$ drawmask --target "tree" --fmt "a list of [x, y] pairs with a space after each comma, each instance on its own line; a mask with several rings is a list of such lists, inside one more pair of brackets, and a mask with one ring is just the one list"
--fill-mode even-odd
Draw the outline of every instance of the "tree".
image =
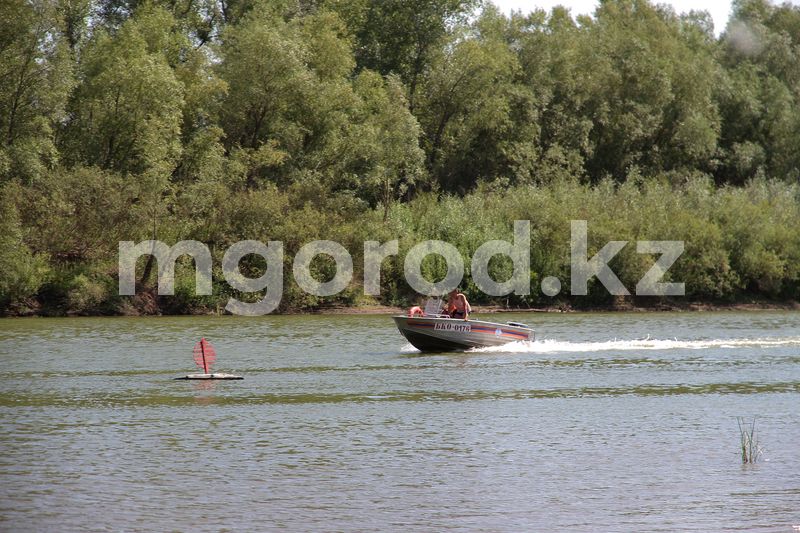
[[277, 17], [269, 17], [252, 14], [239, 25], [228, 28], [222, 39], [222, 61], [217, 72], [229, 87], [222, 118], [222, 124], [226, 134], [226, 148], [230, 154], [239, 149], [248, 150], [254, 154], [263, 167], [281, 164], [288, 155], [284, 150], [293, 146], [302, 135], [298, 126], [290, 122], [294, 104], [300, 105], [299, 98], [314, 80], [307, 66], [308, 50], [286, 22]]
[[168, 32], [174, 21], [167, 12], [158, 9], [127, 20], [114, 36], [100, 29], [84, 50], [80, 71], [80, 82], [70, 104], [71, 118], [64, 129], [64, 148], [70, 162], [97, 166], [101, 168], [140, 176], [149, 175], [169, 176], [180, 153], [180, 132], [183, 89], [169, 63], [170, 56], [177, 56], [176, 45]]
[[[188, 41], [177, 29], [174, 18], [164, 9], [145, 7], [127, 20], [113, 34], [99, 29], [82, 53], [79, 85], [70, 104], [71, 119], [65, 127], [63, 148], [73, 166], [95, 166], [105, 171], [119, 173], [132, 182], [136, 190], [132, 211], [139, 221], [137, 236], [158, 239], [159, 225], [168, 216], [167, 208], [172, 191], [170, 181], [182, 150], [180, 131], [182, 115], [184, 88], [177, 78], [174, 69]], [[154, 264], [150, 255], [142, 277], [143, 282], [148, 279]]]
[[15, 200], [20, 191], [16, 184], [8, 183], [0, 187], [0, 312], [10, 304], [16, 303], [35, 295], [37, 291], [44, 281], [49, 270], [46, 255], [33, 253], [24, 240], [24, 231]]
[[504, 168], [497, 164], [496, 157], [501, 149], [498, 145], [512, 121], [511, 115], [515, 76], [518, 65], [515, 57], [503, 41], [493, 39], [457, 38], [434, 60], [430, 69], [425, 73], [417, 113], [425, 134], [423, 145], [427, 154], [427, 167], [445, 189], [464, 192], [470, 189], [479, 177], [494, 178], [495, 172], [503, 172]]
[[383, 204], [383, 222], [387, 220], [390, 207], [395, 200], [403, 195], [422, 175], [424, 155], [419, 145], [420, 130], [417, 121], [408, 110], [402, 84], [395, 76], [385, 80], [378, 74], [371, 71], [363, 71], [354, 82], [355, 93], [361, 98], [358, 129], [352, 140], [357, 143], [353, 172], [361, 177], [358, 189], [361, 196], [372, 200], [373, 204]]
[[408, 90], [409, 106], [413, 113], [416, 107], [417, 89], [421, 77], [430, 64], [433, 56], [438, 53], [452, 28], [462, 25], [479, 4], [480, 0], [365, 0], [341, 8], [356, 38], [356, 57], [359, 68], [375, 70], [385, 75], [392, 73], [400, 75]]
[[[154, 8], [165, 10], [180, 24], [183, 33], [196, 47], [200, 47], [212, 41], [218, 34], [225, 22], [231, 22], [252, 7], [253, 2], [249, 0], [238, 1], [234, 0], [96, 0], [91, 3], [93, 8], [92, 21], [94, 26], [113, 33], [127, 21], [141, 11]], [[86, 0], [60, 0], [70, 7], [69, 11], [75, 12], [75, 3], [86, 2]]]
[[579, 179], [585, 175], [585, 161], [593, 152], [590, 136], [594, 123], [588, 106], [593, 87], [592, 79], [593, 71], [585, 69], [582, 57], [584, 51], [585, 29], [578, 26], [566, 9], [557, 7], [548, 14], [540, 9], [527, 16], [512, 15], [507, 39], [516, 51], [521, 68], [520, 81], [528, 90], [532, 100], [529, 123], [536, 126], [527, 137], [533, 141], [515, 151], [516, 172], [522, 180], [547, 183], [560, 179]]
[[30, 183], [56, 164], [58, 156], [53, 137], [54, 125], [64, 119], [64, 105], [73, 83], [69, 49], [61, 31], [58, 14], [49, 1], [0, 0], [0, 62], [0, 181], [18, 177]]
[[644, 0], [621, 0], [602, 3], [589, 27], [583, 44], [582, 67], [592, 82], [587, 110], [594, 119], [590, 137], [593, 152], [587, 159], [587, 171], [595, 179], [607, 174], [621, 181], [633, 167], [639, 167], [649, 171], [689, 168], [706, 168], [707, 161], [715, 154], [720, 125], [718, 111], [713, 100], [713, 90], [720, 74], [708, 50], [696, 48], [682, 31], [682, 24], [673, 12], [655, 8]]
[[757, 176], [767, 176], [796, 181], [800, 175], [800, 156], [796, 149], [800, 140], [800, 42], [796, 21], [800, 19], [800, 8], [788, 6], [777, 8], [761, 0], [735, 2], [733, 16], [721, 40], [724, 52], [722, 59], [728, 75], [718, 94], [723, 118], [720, 181], [738, 184]]

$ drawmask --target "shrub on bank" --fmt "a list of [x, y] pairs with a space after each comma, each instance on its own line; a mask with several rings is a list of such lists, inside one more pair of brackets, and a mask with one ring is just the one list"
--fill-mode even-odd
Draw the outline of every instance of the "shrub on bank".
[[[589, 258], [612, 239], [629, 242], [609, 264], [630, 292], [658, 257], [636, 252], [636, 240], [682, 240], [686, 249], [662, 280], [685, 283], [687, 299], [735, 301], [742, 298], [798, 299], [800, 287], [800, 186], [760, 179], [740, 188], [715, 186], [701, 175], [677, 183], [666, 176], [651, 178], [635, 177], [622, 184], [606, 180], [594, 185], [565, 180], [543, 185], [522, 185], [500, 190], [485, 185], [462, 197], [425, 193], [407, 202], [392, 205], [384, 222], [382, 205], [371, 208], [349, 193], [324, 194], [302, 186], [224, 193], [228, 200], [193, 211], [181, 210], [179, 197], [157, 222], [157, 237], [170, 244], [183, 239], [200, 239], [208, 245], [214, 260], [213, 295], [195, 295], [193, 262], [184, 256], [176, 267], [176, 294], [157, 299], [162, 313], [197, 313], [223, 309], [229, 297], [257, 302], [263, 294], [243, 294], [231, 289], [223, 278], [220, 266], [225, 249], [238, 240], [281, 241], [284, 245], [284, 285], [280, 311], [311, 309], [332, 305], [345, 306], [374, 301], [392, 305], [407, 305], [418, 298], [404, 279], [404, 258], [413, 245], [426, 240], [443, 240], [453, 245], [463, 257], [466, 272], [462, 286], [473, 303], [518, 306], [568, 304], [575, 306], [612, 304], [613, 298], [596, 279], [590, 280], [587, 297], [570, 297], [570, 220], [587, 220]], [[5, 195], [4, 238], [17, 240], [3, 252], [11, 268], [4, 269], [3, 305], [8, 311], [28, 297], [38, 299], [42, 307], [55, 314], [91, 314], [130, 311], [131, 303], [121, 305], [114, 276], [120, 228], [104, 226], [100, 218], [69, 222], [102, 248], [94, 250], [82, 249], [80, 234], [71, 236], [70, 247], [81, 254], [47, 255], [49, 225], [68, 220], [73, 196], [68, 189], [56, 188], [34, 200], [46, 206], [58, 199], [61, 209], [37, 222], [25, 234], [14, 214], [16, 193]], [[482, 243], [496, 239], [512, 241], [514, 220], [531, 220], [530, 265], [531, 294], [490, 297], [481, 292], [469, 275], [471, 257]], [[316, 297], [303, 292], [292, 276], [293, 258], [302, 245], [321, 238], [341, 243], [353, 256], [354, 278], [345, 291], [332, 297]], [[363, 241], [384, 242], [397, 238], [399, 253], [382, 261], [380, 295], [375, 300], [363, 295]], [[447, 264], [438, 256], [428, 256], [421, 268], [431, 282], [445, 277]], [[498, 282], [510, 278], [513, 264], [499, 255], [489, 262], [489, 272]], [[321, 255], [310, 266], [319, 281], [329, 281], [335, 273], [333, 262]], [[258, 256], [247, 256], [239, 267], [249, 277], [260, 277], [266, 266]], [[562, 290], [556, 298], [543, 295], [539, 283], [550, 275], [562, 282]], [[145, 259], [140, 259], [137, 275], [140, 290], [155, 289], [156, 267], [143, 280]], [[127, 238], [141, 240], [152, 236], [145, 226]], [[148, 300], [145, 312], [152, 312], [152, 302]], [[101, 180], [95, 186], [115, 186]]]

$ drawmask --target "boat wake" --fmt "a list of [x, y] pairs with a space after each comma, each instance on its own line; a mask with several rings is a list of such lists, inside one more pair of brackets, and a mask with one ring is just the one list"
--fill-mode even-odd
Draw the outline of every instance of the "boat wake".
[[410, 343], [406, 343], [400, 350], [400, 352], [406, 354], [421, 353], [420, 350], [419, 350]]
[[777, 338], [732, 339], [695, 340], [657, 339], [621, 340], [617, 339], [598, 342], [571, 342], [552, 339], [545, 339], [534, 341], [523, 341], [513, 342], [505, 345], [471, 349], [470, 353], [545, 353], [574, 352], [583, 353], [587, 352], [661, 350], [686, 349], [731, 348], [764, 348], [784, 346], [800, 346], [800, 337], [779, 337]]

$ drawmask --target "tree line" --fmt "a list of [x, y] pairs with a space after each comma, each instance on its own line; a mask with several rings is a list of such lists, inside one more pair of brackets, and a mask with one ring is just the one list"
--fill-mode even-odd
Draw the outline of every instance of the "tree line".
[[[402, 281], [402, 252], [422, 240], [438, 238], [455, 244], [467, 256], [486, 239], [509, 238], [515, 218], [533, 221], [532, 281], [554, 274], [567, 281], [569, 219], [587, 219], [594, 251], [608, 240], [686, 240], [687, 251], [673, 277], [685, 281], [690, 297], [735, 299], [752, 295], [786, 299], [800, 296], [800, 192], [800, 7], [757, 0], [735, 0], [731, 18], [718, 38], [708, 12], [679, 13], [644, 0], [603, 0], [592, 16], [574, 16], [563, 8], [504, 15], [493, 4], [469, 0], [0, 0], [0, 307], [8, 313], [194, 312], [212, 309], [232, 293], [215, 272], [214, 296], [195, 296], [190, 261], [182, 258], [175, 299], [116, 296], [117, 243], [121, 240], [201, 240], [217, 255], [239, 239], [282, 240], [290, 254], [311, 239], [336, 239], [357, 254], [364, 240], [401, 238], [401, 257], [386, 262], [384, 303], [406, 303], [415, 296]], [[337, 298], [322, 300], [304, 294], [286, 280], [285, 309], [364, 302], [357, 284]], [[637, 280], [647, 260], [633, 253], [614, 259], [622, 280]], [[141, 261], [143, 293], [155, 283], [152, 261]], [[510, 298], [516, 306], [559, 301], [535, 294]], [[321, 256], [313, 265], [321, 279], [330, 275], [331, 263]], [[426, 264], [432, 278], [442, 274], [442, 263], [433, 257]], [[256, 276], [264, 265], [250, 257], [242, 266]], [[509, 266], [498, 257], [491, 267], [500, 278]], [[587, 301], [604, 302], [609, 297], [596, 289]], [[483, 298], [467, 279], [474, 300]]]

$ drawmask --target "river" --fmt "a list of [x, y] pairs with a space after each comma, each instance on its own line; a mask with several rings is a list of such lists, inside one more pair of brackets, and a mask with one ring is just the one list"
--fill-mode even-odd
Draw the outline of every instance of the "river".
[[[791, 531], [800, 524], [800, 312], [759, 312], [514, 314], [482, 315], [483, 319], [524, 321], [536, 328], [538, 341], [464, 353], [420, 355], [400, 336], [388, 316], [367, 315], [301, 316], [14, 319], [0, 320], [0, 529], [4, 531], [522, 531]], [[195, 371], [191, 349], [202, 336], [211, 341], [217, 352], [216, 371], [242, 374], [243, 381], [193, 382], [172, 379]], [[755, 422], [762, 456], [756, 464], [741, 464], [738, 416]]]

